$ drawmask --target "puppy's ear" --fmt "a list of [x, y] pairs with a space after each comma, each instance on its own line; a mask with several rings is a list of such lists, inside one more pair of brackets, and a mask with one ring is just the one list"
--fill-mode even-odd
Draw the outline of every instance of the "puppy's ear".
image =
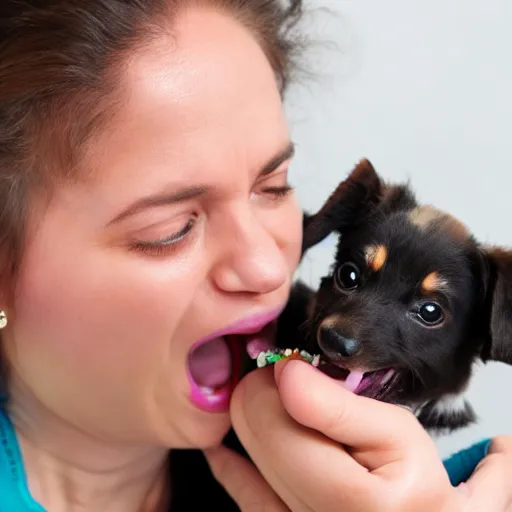
[[483, 361], [492, 360], [512, 364], [512, 252], [501, 248], [491, 248], [486, 253], [488, 264], [488, 278], [487, 294], [489, 326], [489, 335], [483, 347], [482, 356]]
[[334, 231], [341, 233], [348, 228], [353, 226], [379, 203], [383, 189], [383, 184], [370, 162], [365, 159], [360, 162], [345, 180], [341, 182], [317, 213], [313, 215], [305, 214], [303, 225], [303, 252], [320, 242]]

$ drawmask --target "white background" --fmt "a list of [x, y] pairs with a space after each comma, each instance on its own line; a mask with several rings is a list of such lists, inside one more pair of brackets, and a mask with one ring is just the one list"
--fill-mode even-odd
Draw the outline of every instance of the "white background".
[[[382, 176], [389, 180], [409, 179], [420, 200], [449, 211], [467, 224], [478, 239], [485, 243], [512, 245], [512, 204], [508, 201], [512, 191], [512, 2], [508, 0], [308, 0], [312, 12], [306, 19], [307, 30], [314, 43], [307, 55], [315, 75], [292, 88], [287, 99], [287, 109], [298, 152], [290, 174], [303, 207], [315, 211], [361, 157], [368, 157]], [[468, 395], [480, 418], [478, 425], [437, 441], [441, 454], [446, 455], [486, 436], [512, 432], [512, 368], [493, 362], [477, 370]], [[313, 286], [332, 261], [333, 240], [329, 239], [311, 252], [298, 274]]]

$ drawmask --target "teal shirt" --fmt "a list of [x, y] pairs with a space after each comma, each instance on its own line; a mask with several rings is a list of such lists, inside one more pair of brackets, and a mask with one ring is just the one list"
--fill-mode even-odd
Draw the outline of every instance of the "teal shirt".
[[444, 465], [448, 473], [451, 482], [454, 487], [468, 480], [476, 468], [479, 463], [487, 454], [492, 440], [490, 439], [485, 439], [463, 450], [456, 453], [447, 459], [444, 460]]
[[[20, 450], [15, 431], [12, 424], [1, 405], [0, 408], [0, 512], [46, 512], [31, 496], [28, 487]], [[444, 464], [450, 478], [451, 483], [455, 486], [469, 478], [480, 460], [486, 456], [491, 440], [487, 439], [477, 443], [470, 447], [457, 453], [445, 460]]]
[[32, 498], [28, 489], [27, 482], [19, 446], [14, 428], [10, 420], [0, 406], [0, 512], [45, 512], [45, 510]]

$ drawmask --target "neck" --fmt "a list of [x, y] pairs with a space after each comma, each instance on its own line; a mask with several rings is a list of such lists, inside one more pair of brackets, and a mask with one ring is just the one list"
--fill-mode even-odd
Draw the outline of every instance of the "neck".
[[163, 510], [168, 479], [168, 450], [161, 447], [147, 446], [138, 446], [109, 442], [93, 436], [51, 413], [18, 383], [12, 382], [9, 403], [9, 414], [16, 430], [22, 454], [30, 492], [34, 499], [46, 509], [55, 512], [91, 512], [101, 510], [105, 512], [159, 512]]

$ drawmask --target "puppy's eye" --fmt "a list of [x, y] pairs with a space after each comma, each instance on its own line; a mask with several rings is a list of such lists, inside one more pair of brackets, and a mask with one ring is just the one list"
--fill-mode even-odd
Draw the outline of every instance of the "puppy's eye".
[[335, 281], [337, 286], [342, 289], [349, 290], [356, 288], [361, 284], [361, 274], [359, 269], [354, 263], [348, 262], [341, 265], [338, 269], [335, 275]]
[[442, 322], [444, 318], [444, 314], [442, 308], [438, 304], [431, 302], [422, 305], [418, 311], [418, 315], [422, 322], [430, 326], [436, 325]]

